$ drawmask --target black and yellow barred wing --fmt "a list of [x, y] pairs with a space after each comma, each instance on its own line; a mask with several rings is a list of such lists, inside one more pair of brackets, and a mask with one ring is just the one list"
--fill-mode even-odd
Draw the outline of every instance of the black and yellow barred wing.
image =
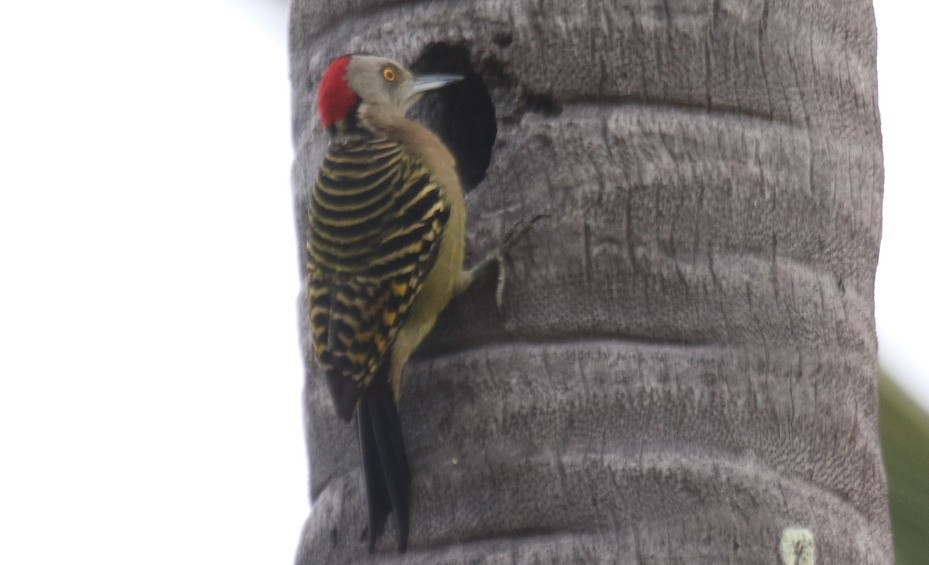
[[398, 144], [385, 139], [359, 135], [331, 144], [320, 170], [313, 192], [310, 212], [309, 269], [310, 322], [316, 358], [329, 376], [349, 379], [362, 388], [366, 387], [384, 359], [438, 252], [440, 240], [449, 216], [448, 204], [424, 164], [404, 151]]

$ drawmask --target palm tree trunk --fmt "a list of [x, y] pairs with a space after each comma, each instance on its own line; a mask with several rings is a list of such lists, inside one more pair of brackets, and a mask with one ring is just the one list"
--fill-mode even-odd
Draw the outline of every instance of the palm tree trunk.
[[[860, 0], [783, 1], [476, 0], [417, 2], [390, 0], [295, 0], [290, 10], [295, 156], [294, 183], [298, 228], [305, 229], [305, 205], [326, 140], [313, 114], [316, 82], [329, 58], [344, 52], [373, 52], [430, 67], [469, 66], [481, 77], [458, 95], [489, 93], [498, 130], [487, 177], [469, 194], [469, 250], [477, 258], [514, 223], [550, 206], [552, 215], [514, 250], [503, 316], [495, 314], [490, 289], [478, 289], [453, 304], [422, 355], [408, 367], [401, 411], [413, 476], [412, 532], [404, 563], [459, 563], [482, 559], [521, 562], [773, 563], [802, 545], [788, 527], [807, 529], [820, 563], [893, 563], [885, 482], [878, 439], [873, 284], [879, 244], [883, 174], [875, 63], [875, 26], [871, 2]], [[307, 352], [306, 410], [313, 505], [296, 560], [303, 565], [366, 558], [364, 492], [353, 428], [338, 420]], [[486, 120], [488, 109], [447, 97], [432, 114], [475, 183], [484, 173], [479, 154], [488, 139], [460, 142], [470, 124]], [[399, 562], [390, 531], [379, 544], [385, 562]]]

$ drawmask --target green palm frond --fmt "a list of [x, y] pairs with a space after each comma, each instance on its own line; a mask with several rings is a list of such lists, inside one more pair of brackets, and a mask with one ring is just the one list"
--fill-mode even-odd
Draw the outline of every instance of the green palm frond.
[[879, 426], [885, 464], [888, 476], [891, 519], [897, 565], [924, 564], [929, 560], [929, 416], [890, 378], [882, 372], [879, 382]]

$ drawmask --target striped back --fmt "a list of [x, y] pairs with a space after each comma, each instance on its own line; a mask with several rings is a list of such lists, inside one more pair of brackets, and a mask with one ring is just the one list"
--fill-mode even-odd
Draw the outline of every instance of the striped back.
[[314, 187], [310, 212], [309, 275], [310, 320], [316, 354], [321, 366], [332, 376], [347, 378], [365, 387], [382, 361], [438, 253], [440, 240], [449, 216], [449, 209], [440, 187], [422, 162], [409, 154], [397, 143], [384, 138], [358, 134], [334, 141], [330, 146]]

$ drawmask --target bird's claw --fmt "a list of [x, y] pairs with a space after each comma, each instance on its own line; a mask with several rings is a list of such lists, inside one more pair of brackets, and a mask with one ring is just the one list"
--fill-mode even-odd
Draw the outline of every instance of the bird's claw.
[[535, 223], [541, 219], [550, 216], [546, 211], [535, 216], [528, 221], [520, 220], [507, 232], [498, 248], [505, 254], [523, 237], [531, 230]]
[[474, 268], [475, 272], [482, 270], [495, 262], [498, 268], [498, 274], [495, 292], [495, 302], [498, 310], [502, 310], [504, 293], [507, 275], [506, 268], [506, 259], [509, 252], [533, 227], [536, 222], [550, 215], [548, 209], [526, 221], [520, 221], [507, 232], [498, 246], [494, 249]]

